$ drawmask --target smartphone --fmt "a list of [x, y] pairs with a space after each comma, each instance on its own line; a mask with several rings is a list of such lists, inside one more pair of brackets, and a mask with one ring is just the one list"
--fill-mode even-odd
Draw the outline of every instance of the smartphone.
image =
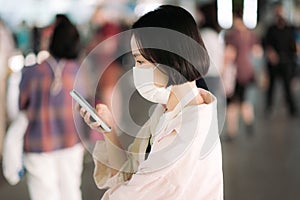
[[111, 127], [106, 124], [96, 113], [95, 109], [75, 90], [72, 90], [70, 93], [70, 94], [76, 102], [88, 112], [93, 120], [99, 122], [100, 122], [100, 124], [101, 128], [107, 132], [109, 132], [111, 131]]

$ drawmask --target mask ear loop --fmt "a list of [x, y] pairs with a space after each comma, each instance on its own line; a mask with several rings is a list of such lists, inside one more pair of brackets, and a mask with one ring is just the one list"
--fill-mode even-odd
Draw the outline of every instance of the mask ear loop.
[[155, 63], [157, 64], [154, 64], [154, 70], [157, 69], [162, 72], [164, 71], [159, 68], [160, 64], [159, 63]]

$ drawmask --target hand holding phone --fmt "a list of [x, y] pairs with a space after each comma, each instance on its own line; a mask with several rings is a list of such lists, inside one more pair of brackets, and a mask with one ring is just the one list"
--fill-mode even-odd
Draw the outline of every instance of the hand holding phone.
[[111, 131], [111, 127], [104, 122], [97, 114], [94, 108], [75, 90], [72, 90], [70, 93], [70, 94], [77, 103], [88, 112], [93, 120], [100, 123], [101, 128], [106, 132], [110, 132]]

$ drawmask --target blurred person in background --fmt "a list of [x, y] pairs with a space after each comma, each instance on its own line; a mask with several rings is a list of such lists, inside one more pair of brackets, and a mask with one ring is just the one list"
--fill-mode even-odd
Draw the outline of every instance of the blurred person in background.
[[243, 22], [242, 17], [242, 13], [238, 10], [234, 15], [233, 23], [233, 27], [225, 34], [226, 52], [230, 52], [236, 56], [225, 56], [233, 58], [232, 62], [236, 68], [236, 75], [234, 88], [233, 92], [228, 98], [227, 104], [228, 103], [226, 120], [227, 122], [227, 133], [224, 137], [228, 140], [232, 140], [236, 136], [238, 131], [239, 118], [239, 114], [241, 111], [242, 118], [246, 126], [247, 133], [253, 133], [254, 123], [254, 111], [252, 103], [247, 99], [247, 93], [249, 89], [254, 83], [255, 79], [254, 74], [254, 67], [251, 61], [251, 55], [260, 55], [256, 51], [262, 51], [258, 38], [255, 33], [248, 29]]
[[31, 47], [30, 45], [32, 44], [31, 41], [30, 29], [27, 24], [26, 21], [23, 20], [19, 25], [16, 30], [15, 32], [17, 47], [23, 54], [24, 55], [25, 55], [30, 52]]
[[105, 70], [99, 81], [97, 90], [96, 95], [96, 101], [106, 103], [104, 104], [110, 105], [113, 91], [115, 85], [119, 79], [121, 72], [121, 68], [120, 64], [117, 60], [107, 66], [103, 64], [115, 57], [116, 52], [119, 44], [117, 43], [119, 42], [116, 38], [112, 37], [117, 34], [121, 31], [120, 27], [116, 24], [112, 23], [104, 23], [103, 25], [98, 27], [94, 34], [93, 38], [88, 48], [97, 48], [97, 46], [107, 39], [110, 39], [105, 42], [106, 46], [102, 45], [101, 53], [94, 55], [97, 63], [95, 67], [101, 68]]
[[11, 33], [2, 20], [0, 18], [0, 159], [2, 155], [2, 148], [3, 138], [6, 131], [7, 120], [6, 115], [6, 90], [7, 86], [6, 86], [8, 71], [8, 60], [13, 54], [13, 53], [15, 46], [13, 38]]
[[[87, 62], [90, 66], [87, 76], [89, 77], [89, 82], [93, 85], [92, 81], [98, 81], [96, 84], [97, 86], [95, 94], [95, 100], [94, 104], [103, 103], [109, 106], [110, 109], [112, 109], [112, 97], [114, 97], [114, 102], [120, 102], [118, 103], [114, 103], [114, 110], [119, 117], [121, 110], [120, 106], [121, 104], [119, 91], [115, 87], [116, 84], [123, 72], [122, 71], [121, 64], [114, 58], [118, 47], [118, 40], [113, 36], [117, 34], [121, 31], [119, 26], [115, 23], [103, 22], [100, 24], [98, 24], [98, 28], [96, 28], [97, 24], [93, 24], [94, 30], [93, 30], [91, 39], [86, 48], [86, 56], [88, 57]], [[90, 134], [90, 139], [93, 141], [100, 139], [103, 139], [103, 136], [97, 132], [92, 130]], [[92, 86], [87, 88], [89, 94], [93, 94], [93, 90]], [[103, 73], [99, 79], [98, 73], [100, 71]], [[111, 60], [115, 61], [111, 63], [107, 62]], [[104, 41], [104, 43], [100, 43]]]
[[31, 30], [31, 45], [33, 49], [33, 52], [37, 55], [39, 53], [40, 47], [40, 39], [41, 31], [38, 27], [34, 25]]
[[78, 200], [82, 199], [81, 190], [81, 176], [83, 168], [83, 158], [84, 150], [78, 137], [73, 118], [72, 107], [72, 99], [69, 93], [72, 89], [79, 66], [77, 59], [79, 51], [79, 43], [80, 39], [79, 34], [75, 26], [68, 20], [64, 20], [54, 25], [49, 47], [50, 57], [40, 64], [29, 67], [25, 67], [22, 72], [22, 77], [20, 85], [19, 109], [25, 111], [29, 121], [28, 127], [24, 137], [24, 165], [26, 169], [29, 192], [32, 200], [63, 200], [67, 199], [74, 200]]
[[38, 33], [36, 29], [33, 29], [34, 32], [33, 33], [35, 37], [40, 37], [35, 39], [38, 39], [38, 51], [47, 50], [49, 46], [51, 39], [52, 34], [56, 25], [57, 24], [63, 22], [61, 23], [66, 23], [70, 22], [69, 18], [64, 14], [56, 14], [55, 18], [53, 23], [52, 23], [48, 26], [41, 28]]
[[296, 46], [296, 35], [295, 28], [292, 26], [285, 20], [283, 7], [281, 3], [276, 3], [274, 6], [274, 17], [275, 22], [268, 28], [264, 39], [264, 43], [266, 55], [267, 63], [267, 70], [269, 78], [269, 83], [267, 91], [266, 106], [266, 110], [267, 114], [270, 114], [272, 110], [274, 100], [273, 95], [276, 80], [279, 76], [282, 79], [285, 98], [290, 116], [296, 116], [297, 110], [295, 103], [294, 97], [291, 86], [291, 81], [296, 68], [297, 55]]
[[[115, 22], [110, 22], [100, 14], [98, 14], [102, 12], [100, 10], [96, 10], [97, 15], [95, 14], [91, 20], [94, 23], [91, 23], [93, 28], [92, 32], [92, 36], [90, 41], [86, 48], [86, 52], [89, 56], [92, 67], [90, 72], [89, 77], [93, 77], [94, 80], [99, 80], [97, 84], [98, 86], [96, 90], [95, 99], [95, 104], [101, 102], [109, 106], [111, 110], [112, 99], [112, 95], [114, 95], [114, 102], [120, 102], [120, 96], [119, 91], [116, 90], [115, 86], [120, 77], [123, 73], [122, 67], [119, 59], [115, 57], [120, 44], [117, 38], [112, 36], [120, 33], [121, 29], [120, 25]], [[114, 109], [119, 117], [121, 108], [116, 107], [122, 103], [114, 103]], [[95, 72], [98, 70], [103, 71], [103, 75], [99, 78]], [[115, 60], [111, 63], [106, 63], [110, 60]]]
[[198, 4], [197, 9], [201, 18], [199, 23], [201, 36], [208, 52], [211, 61], [211, 65], [207, 73], [204, 78], [206, 84], [210, 92], [215, 95], [218, 101], [218, 120], [220, 130], [223, 126], [223, 118], [225, 115], [225, 110], [223, 109], [226, 103], [224, 97], [225, 97], [224, 90], [222, 85], [221, 74], [223, 70], [224, 66], [224, 57], [225, 43], [223, 37], [220, 36], [221, 29], [218, 23], [217, 18], [217, 1], [213, 1], [208, 3], [202, 4]]

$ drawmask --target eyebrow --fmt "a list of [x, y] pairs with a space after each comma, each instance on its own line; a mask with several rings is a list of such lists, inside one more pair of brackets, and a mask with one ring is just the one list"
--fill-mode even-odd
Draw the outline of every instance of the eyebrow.
[[141, 56], [141, 54], [139, 53], [134, 53], [133, 55], [135, 58], [139, 56]]

